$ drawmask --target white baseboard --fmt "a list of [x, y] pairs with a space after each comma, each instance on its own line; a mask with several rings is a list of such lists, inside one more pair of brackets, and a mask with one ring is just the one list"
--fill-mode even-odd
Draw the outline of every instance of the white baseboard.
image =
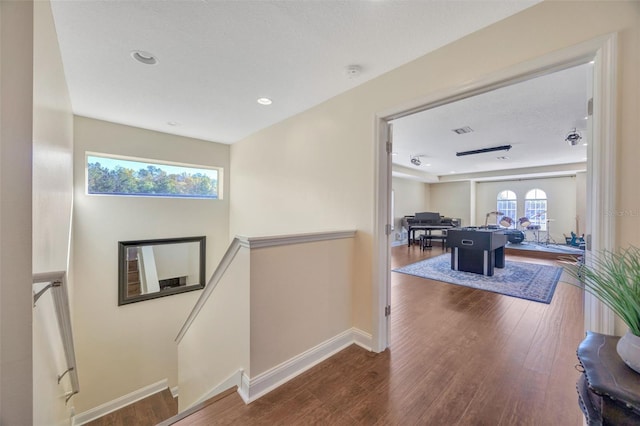
[[218, 384], [206, 393], [193, 403], [188, 406], [187, 409], [193, 406], [201, 403], [237, 385], [239, 391], [241, 388], [241, 383], [243, 375], [243, 370], [241, 369], [234, 373]]
[[249, 378], [243, 373], [241, 385], [238, 392], [245, 402], [249, 403], [259, 398], [343, 349], [354, 343], [368, 350], [371, 350], [372, 340], [371, 335], [355, 328], [352, 328], [340, 334], [260, 374], [253, 378]]
[[77, 426], [82, 425], [115, 411], [154, 394], [162, 391], [168, 387], [168, 379], [164, 379], [150, 385], [149, 385], [96, 407], [79, 414], [72, 418], [72, 426]]

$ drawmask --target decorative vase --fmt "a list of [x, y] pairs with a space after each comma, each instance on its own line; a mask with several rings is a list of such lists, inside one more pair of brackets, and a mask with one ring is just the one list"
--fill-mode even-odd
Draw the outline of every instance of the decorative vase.
[[628, 330], [625, 335], [621, 337], [617, 344], [617, 352], [627, 366], [640, 374], [640, 337], [635, 335]]

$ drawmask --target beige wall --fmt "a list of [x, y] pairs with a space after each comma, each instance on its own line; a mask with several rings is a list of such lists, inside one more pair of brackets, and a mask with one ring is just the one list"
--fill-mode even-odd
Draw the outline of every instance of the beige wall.
[[[485, 222], [487, 212], [496, 210], [497, 194], [504, 190], [511, 190], [517, 195], [517, 214], [514, 220], [524, 216], [524, 205], [526, 193], [530, 190], [538, 188], [545, 191], [548, 200], [547, 219], [554, 219], [548, 223], [551, 238], [558, 244], [565, 244], [563, 233], [569, 236], [571, 231], [575, 232], [576, 224], [576, 198], [577, 194], [576, 177], [565, 177], [497, 182], [477, 182], [477, 210], [476, 223], [482, 226]], [[538, 238], [542, 241], [546, 240], [546, 232], [540, 232]], [[496, 216], [491, 216], [488, 221], [495, 224]], [[533, 234], [529, 232], [526, 238], [533, 239]]]
[[201, 402], [201, 398], [236, 372], [243, 369], [248, 376], [250, 364], [250, 342], [249, 338], [250, 328], [250, 254], [248, 248], [240, 248], [228, 268], [204, 306], [178, 345], [179, 397], [179, 410], [182, 411], [197, 402]]
[[252, 378], [351, 328], [351, 283], [353, 268], [353, 238], [253, 249], [251, 251], [251, 368], [248, 374]]
[[392, 240], [397, 239], [394, 236], [402, 231], [402, 220], [404, 216], [413, 215], [417, 212], [429, 211], [430, 199], [430, 185], [425, 183], [413, 180], [393, 177], [392, 182], [392, 187], [394, 191], [395, 204], [394, 213], [394, 232], [392, 236]]
[[32, 175], [31, 157], [32, 153], [33, 29], [33, 1], [10, 2], [2, 1], [0, 5], [0, 230], [0, 425], [32, 425], [32, 322], [31, 317], [32, 295], [31, 291], [32, 271], [32, 199], [31, 195]]
[[[55, 29], [49, 1], [37, 1], [34, 5], [33, 160], [33, 272], [63, 271], [67, 269], [69, 252], [73, 182], [73, 116]], [[57, 384], [57, 375], [66, 370], [56, 318], [50, 294], [40, 300], [33, 317], [34, 424], [68, 424], [73, 400], [65, 406], [64, 393], [71, 390], [67, 375], [61, 384]], [[68, 294], [72, 296], [72, 278], [68, 277]]]
[[74, 254], [76, 347], [82, 392], [76, 397], [76, 412], [81, 412], [166, 378], [171, 386], [177, 386], [177, 350], [174, 339], [200, 292], [196, 291], [122, 306], [118, 305], [117, 241], [207, 235], [207, 280], [228, 246], [228, 197], [223, 200], [185, 199], [137, 197], [90, 196], [85, 193], [85, 152], [89, 151], [224, 168], [225, 182], [229, 181], [229, 146], [150, 131], [76, 116], [75, 123], [74, 186], [74, 228], [73, 232]]
[[431, 209], [438, 212], [443, 216], [455, 218], [462, 218], [462, 226], [469, 226], [470, 222], [471, 184], [470, 182], [452, 182], [450, 183], [445, 183], [431, 184]]
[[[304, 112], [257, 133], [233, 145], [231, 165], [234, 177], [231, 187], [234, 197], [231, 209], [231, 234], [306, 232], [335, 228], [357, 228], [354, 288], [353, 325], [367, 331], [372, 331], [372, 284], [373, 254], [373, 223], [375, 204], [375, 163], [374, 118], [376, 113], [416, 102], [442, 90], [464, 86], [485, 76], [604, 34], [619, 32], [619, 69], [617, 117], [620, 159], [617, 178], [621, 208], [639, 211], [640, 202], [635, 186], [639, 179], [640, 170], [635, 163], [640, 153], [637, 138], [639, 131], [638, 90], [640, 42], [640, 2], [574, 2], [547, 1], [477, 32]], [[621, 241], [640, 242], [640, 225], [637, 217], [627, 216], [619, 220], [618, 234]]]

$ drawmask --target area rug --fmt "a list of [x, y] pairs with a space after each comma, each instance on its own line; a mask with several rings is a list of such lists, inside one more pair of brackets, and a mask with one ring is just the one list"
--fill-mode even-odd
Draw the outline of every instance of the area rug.
[[551, 302], [555, 289], [563, 270], [561, 267], [531, 263], [507, 260], [504, 268], [494, 268], [494, 275], [490, 277], [474, 273], [451, 270], [451, 254], [445, 254], [395, 269], [392, 271], [439, 281], [488, 291], [548, 304]]

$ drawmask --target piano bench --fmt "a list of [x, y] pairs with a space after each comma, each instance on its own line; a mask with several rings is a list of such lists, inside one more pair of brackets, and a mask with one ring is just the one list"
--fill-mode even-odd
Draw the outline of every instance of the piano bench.
[[446, 250], [446, 235], [420, 235], [419, 238], [420, 246], [422, 251], [433, 248], [432, 241], [435, 239], [441, 241], [443, 250]]

